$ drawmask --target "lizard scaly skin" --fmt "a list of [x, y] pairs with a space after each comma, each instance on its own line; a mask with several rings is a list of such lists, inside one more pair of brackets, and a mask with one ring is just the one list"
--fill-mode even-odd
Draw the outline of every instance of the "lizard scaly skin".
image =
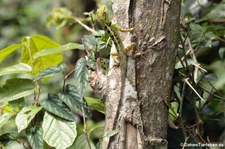
[[[126, 32], [132, 31], [134, 29], [123, 29], [119, 26], [111, 21], [107, 13], [107, 9], [105, 6], [101, 6], [97, 11], [97, 15], [98, 21], [104, 28], [106, 32], [110, 35], [111, 39], [112, 40], [114, 44], [119, 57], [119, 65], [121, 72], [121, 78], [120, 101], [120, 103], [123, 97], [123, 92], [125, 84], [126, 75], [127, 67], [127, 52], [126, 48], [125, 48], [121, 38], [119, 34], [119, 31]], [[114, 122], [113, 129], [115, 129], [115, 120]], [[117, 113], [116, 118], [117, 118], [119, 113], [117, 110]]]

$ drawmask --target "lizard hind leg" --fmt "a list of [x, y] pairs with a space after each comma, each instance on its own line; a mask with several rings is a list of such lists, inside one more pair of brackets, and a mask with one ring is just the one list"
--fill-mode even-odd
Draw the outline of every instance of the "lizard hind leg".
[[110, 52], [110, 54], [114, 62], [113, 66], [114, 66], [118, 67], [120, 63], [119, 60], [119, 55], [117, 51], [115, 50], [114, 52], [114, 50]]

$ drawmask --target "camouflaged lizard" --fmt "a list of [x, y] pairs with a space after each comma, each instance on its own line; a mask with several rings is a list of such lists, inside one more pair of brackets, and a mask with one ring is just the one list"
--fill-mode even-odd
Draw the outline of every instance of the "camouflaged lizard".
[[[121, 87], [120, 92], [121, 90], [120, 97], [120, 101], [123, 97], [123, 92], [125, 84], [126, 75], [127, 69], [127, 52], [133, 49], [133, 45], [129, 46], [126, 48], [125, 48], [119, 33], [119, 31], [124, 32], [129, 32], [133, 30], [133, 28], [128, 29], [124, 29], [112, 22], [107, 12], [107, 10], [106, 6], [101, 6], [97, 11], [97, 19], [100, 24], [109, 35], [115, 46], [117, 53], [118, 58], [119, 56], [119, 62], [115, 60], [115, 63], [120, 65], [119, 66], [121, 71]], [[113, 56], [116, 54], [111, 54], [113, 58]], [[117, 112], [118, 114], [118, 111]]]

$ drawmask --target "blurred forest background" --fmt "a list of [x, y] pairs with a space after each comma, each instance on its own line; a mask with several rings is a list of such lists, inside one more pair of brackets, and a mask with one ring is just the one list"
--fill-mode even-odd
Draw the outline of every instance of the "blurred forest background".
[[[200, 81], [195, 82], [197, 89], [199, 86], [199, 93], [205, 100], [199, 108], [198, 114], [203, 122], [201, 126], [201, 136], [206, 140], [225, 143], [225, 0], [185, 0], [182, 2], [181, 19], [181, 39], [178, 51], [178, 60], [186, 55], [187, 63], [185, 67], [178, 63], [176, 66], [175, 80], [179, 83], [183, 76], [177, 72], [192, 73], [197, 69], [194, 64], [196, 61], [203, 72]], [[81, 42], [81, 37], [87, 32], [78, 24], [71, 25], [58, 29], [52, 26], [48, 27], [46, 25], [46, 21], [48, 14], [53, 8], [60, 7], [64, 7], [72, 11], [74, 16], [82, 18], [85, 17], [83, 13], [92, 11], [97, 9], [98, 5], [105, 4], [109, 6], [110, 4], [109, 0], [56, 0], [52, 1], [42, 0], [0, 0], [0, 50], [13, 43], [20, 43], [23, 36], [31, 36], [37, 34], [45, 35], [61, 44], [64, 44], [70, 42]], [[69, 66], [73, 67], [78, 58], [85, 53], [80, 52], [68, 51], [64, 53], [64, 62]], [[193, 108], [187, 103], [182, 115], [186, 123], [190, 126], [192, 125], [193, 115], [195, 115]], [[0, 69], [6, 66], [9, 66], [19, 59], [19, 50], [12, 55], [0, 64]], [[168, 138], [172, 143], [171, 147], [178, 142], [181, 142], [177, 136], [182, 133], [181, 130], [171, 129]], [[56, 78], [51, 80], [46, 88], [47, 92], [58, 89], [56, 84], [60, 81]], [[100, 115], [100, 117], [98, 112], [93, 119], [89, 121], [93, 126], [95, 122], [104, 120], [104, 115]], [[2, 86], [7, 78], [13, 76], [4, 76], [0, 78], [0, 86]], [[175, 84], [174, 95], [174, 100], [178, 95]], [[186, 98], [192, 98], [194, 97], [187, 92]], [[192, 47], [193, 53], [187, 50]], [[173, 123], [176, 125], [176, 118]], [[190, 45], [188, 46], [188, 41], [190, 41]], [[176, 135], [175, 139], [172, 138]]]
[[[40, 1], [32, 0], [0, 0], [0, 38], [1, 36], [0, 45], [0, 50], [7, 46], [13, 43], [17, 43], [21, 42], [21, 38], [24, 36], [31, 36], [37, 34], [41, 34], [49, 37], [57, 42], [61, 44], [67, 43], [73, 41], [79, 41], [82, 35], [81, 31], [83, 28], [79, 25], [75, 25], [71, 26], [61, 29], [57, 30], [53, 27], [47, 27], [46, 22], [47, 17], [49, 12], [54, 8], [59, 7], [64, 7], [72, 11], [74, 16], [80, 17], [84, 17], [83, 13], [91, 11], [96, 8], [97, 1], [93, 0], [60, 0], [54, 1], [38, 0]], [[4, 63], [10, 64], [10, 60], [14, 60], [15, 58], [10, 59]], [[68, 55], [70, 56], [72, 55], [69, 51]]]

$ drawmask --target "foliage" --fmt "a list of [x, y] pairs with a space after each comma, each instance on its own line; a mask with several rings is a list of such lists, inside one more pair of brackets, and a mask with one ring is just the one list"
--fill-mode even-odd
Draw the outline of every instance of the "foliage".
[[[224, 110], [225, 106], [224, 77], [224, 71], [223, 67], [224, 57], [224, 42], [225, 29], [224, 22], [220, 20], [225, 17], [222, 14], [225, 7], [225, 2], [224, 0], [219, 3], [215, 3], [214, 1], [203, 4], [202, 1], [197, 2], [192, 0], [186, 0], [181, 11], [183, 16], [181, 25], [180, 36], [180, 43], [178, 51], [177, 62], [175, 69], [174, 82], [174, 90], [171, 101], [168, 105], [170, 107], [169, 114], [170, 127], [168, 136], [169, 148], [181, 148], [181, 143], [192, 143], [196, 144], [217, 143], [217, 147], [224, 144], [225, 122], [224, 124], [225, 115]], [[192, 11], [193, 7], [195, 7], [196, 11]], [[198, 148], [205, 148], [202, 146], [198, 146]]]
[[[20, 58], [12, 66], [5, 66], [0, 69], [0, 76], [6, 77], [5, 83], [0, 87], [0, 100], [1, 106], [0, 129], [3, 130], [0, 136], [1, 147], [9, 147], [8, 141], [4, 141], [6, 136], [10, 142], [18, 142], [22, 143], [26, 142], [31, 148], [47, 148], [47, 146], [58, 148], [78, 148], [82, 147], [89, 148], [101, 147], [101, 141], [103, 137], [112, 137], [103, 133], [104, 128], [103, 125], [92, 125], [91, 130], [86, 123], [86, 119], [90, 119], [92, 115], [90, 110], [96, 110], [104, 114], [104, 103], [99, 99], [86, 96], [86, 91], [89, 86], [88, 78], [91, 70], [96, 69], [96, 64], [97, 53], [105, 48], [109, 49], [111, 44], [108, 44], [110, 37], [102, 31], [97, 29], [93, 30], [94, 35], [85, 35], [82, 44], [72, 42], [62, 45], [45, 36], [41, 35], [26, 36], [22, 38], [22, 42], [18, 44], [13, 44], [5, 48], [0, 51], [0, 58], [1, 62], [6, 60], [16, 51], [20, 54]], [[62, 28], [67, 22], [74, 23], [71, 19], [77, 19], [71, 15], [70, 11], [64, 8], [56, 8], [51, 12], [47, 21], [52, 22], [57, 26], [58, 23]], [[77, 62], [73, 69], [68, 71], [67, 66], [63, 61], [63, 53], [70, 50], [85, 51], [89, 53], [88, 57], [81, 57]], [[61, 81], [63, 85], [58, 87], [58, 91], [53, 93], [51, 92], [43, 93], [44, 84], [58, 75], [65, 76]], [[79, 126], [79, 122], [78, 115], [83, 118], [84, 126]], [[65, 82], [74, 73], [71, 84]], [[7, 124], [11, 123], [13, 121], [12, 130]], [[89, 29], [89, 27], [80, 22], [84, 28]], [[14, 134], [14, 140], [9, 137]], [[107, 58], [109, 53], [103, 58]], [[95, 139], [100, 140], [96, 143]], [[96, 42], [88, 42], [92, 40]], [[82, 127], [82, 131], [78, 131]], [[27, 79], [23, 78], [25, 75]]]
[[[63, 90], [57, 93], [48, 93], [47, 99], [39, 100], [41, 89], [41, 80], [45, 81], [45, 78], [53, 77], [58, 74], [63, 74], [66, 66], [65, 64], [58, 64], [62, 62], [62, 52], [68, 50], [80, 48], [83, 50], [82, 46], [76, 43], [72, 43], [64, 45], [61, 45], [42, 35], [37, 35], [29, 37], [24, 37], [20, 46], [10, 46], [2, 50], [4, 52], [11, 49], [11, 51], [22, 49], [20, 62], [12, 66], [6, 67], [0, 70], [2, 76], [8, 75], [9, 76], [15, 74], [27, 74], [30, 79], [26, 79], [18, 77], [6, 80], [5, 84], [0, 89], [0, 100], [2, 112], [0, 119], [0, 128], [3, 128], [11, 119], [15, 119], [15, 123], [18, 129], [18, 135], [24, 135], [24, 129], [26, 132], [27, 140], [32, 148], [43, 148], [43, 144], [42, 135], [45, 142], [52, 147], [61, 148], [66, 148], [72, 145], [77, 137], [76, 122], [76, 114], [81, 115], [85, 120], [85, 117], [90, 118], [91, 116], [89, 105], [91, 106], [93, 110], [98, 110], [104, 113], [103, 103], [99, 99], [84, 97], [86, 91], [89, 72], [87, 66], [88, 64], [85, 58], [80, 58], [77, 63], [74, 69], [71, 73], [75, 70], [74, 76], [75, 84], [66, 84], [66, 77], [63, 81], [64, 85], [62, 86]], [[22, 107], [15, 111], [10, 103], [12, 101], [22, 100], [23, 101], [34, 94], [33, 105], [25, 104]], [[0, 135], [0, 139], [5, 135], [10, 135], [10, 131], [6, 131]], [[2, 60], [7, 59], [7, 55], [3, 54], [1, 58]], [[3, 140], [2, 145], [6, 147], [8, 146]], [[82, 137], [78, 135], [78, 140]], [[80, 145], [75, 142], [75, 146]]]

